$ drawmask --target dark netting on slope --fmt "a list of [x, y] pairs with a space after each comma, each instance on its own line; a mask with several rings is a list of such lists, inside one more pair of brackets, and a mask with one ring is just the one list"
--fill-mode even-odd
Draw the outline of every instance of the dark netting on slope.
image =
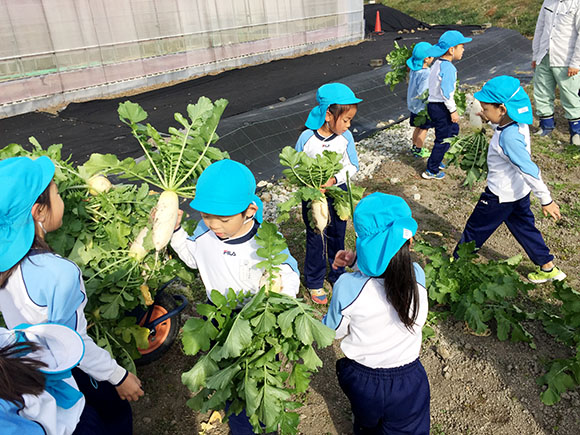
[[397, 32], [401, 30], [408, 30], [422, 28], [428, 28], [429, 25], [395, 9], [382, 5], [372, 4], [374, 5], [365, 5], [364, 9], [365, 29], [366, 34], [374, 31], [375, 27], [377, 10], [379, 12], [382, 31], [385, 32]]

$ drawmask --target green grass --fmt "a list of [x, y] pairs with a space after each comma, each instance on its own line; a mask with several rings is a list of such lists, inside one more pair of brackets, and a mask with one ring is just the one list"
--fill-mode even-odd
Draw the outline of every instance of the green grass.
[[477, 25], [489, 22], [494, 26], [509, 28], [515, 30], [528, 37], [533, 36], [537, 18], [542, 4], [542, 0], [441, 0], [436, 2], [429, 0], [383, 0], [382, 3], [387, 6], [392, 7], [429, 24], [473, 24]]

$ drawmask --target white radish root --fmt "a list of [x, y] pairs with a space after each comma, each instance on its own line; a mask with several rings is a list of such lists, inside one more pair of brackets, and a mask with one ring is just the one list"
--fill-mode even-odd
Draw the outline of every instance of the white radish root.
[[[282, 279], [279, 271], [274, 270], [269, 274], [266, 270], [261, 276], [259, 284], [259, 288], [266, 287], [266, 295], [270, 292], [276, 293], [280, 293], [282, 290]], [[270, 280], [270, 275], [271, 275], [272, 280]]]
[[147, 255], [148, 251], [144, 247], [144, 241], [149, 231], [149, 227], [144, 227], [139, 233], [129, 249], [129, 256], [136, 259], [140, 261]]
[[328, 224], [329, 220], [329, 212], [327, 199], [324, 195], [321, 200], [314, 200], [311, 205], [312, 217], [314, 224], [315, 228], [323, 235], [325, 229]]
[[102, 175], [95, 175], [88, 180], [87, 184], [89, 188], [89, 193], [94, 196], [95, 196], [101, 193], [105, 193], [109, 191], [112, 187], [112, 185], [108, 178]]
[[159, 251], [163, 249], [169, 242], [172, 236], [178, 216], [179, 204], [179, 199], [176, 193], [171, 191], [164, 191], [160, 196], [157, 204], [153, 223], [152, 236], [153, 244], [156, 250]]

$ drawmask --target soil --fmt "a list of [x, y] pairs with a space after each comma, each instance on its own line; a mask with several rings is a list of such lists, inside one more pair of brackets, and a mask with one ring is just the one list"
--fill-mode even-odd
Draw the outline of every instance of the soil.
[[[561, 402], [553, 406], [544, 406], [539, 397], [541, 390], [535, 380], [544, 373], [544, 362], [557, 357], [570, 357], [571, 349], [558, 345], [551, 336], [547, 335], [540, 324], [531, 322], [525, 326], [534, 334], [537, 350], [523, 343], [499, 342], [493, 333], [488, 336], [477, 336], [470, 333], [463, 324], [450, 317], [434, 324], [435, 336], [424, 343], [420, 358], [428, 373], [431, 389], [431, 425], [433, 434], [578, 434], [580, 426], [580, 395], [578, 389], [564, 394]], [[480, 181], [471, 191], [462, 187], [463, 174], [458, 168], [448, 168], [445, 180], [423, 180], [420, 176], [426, 161], [413, 158], [406, 149], [386, 158], [372, 176], [361, 182], [369, 193], [377, 190], [402, 196], [408, 201], [419, 224], [420, 236], [435, 245], [445, 245], [452, 250], [485, 184]], [[227, 434], [227, 424], [215, 423], [203, 432], [200, 425], [209, 420], [209, 414], [197, 414], [185, 405], [191, 393], [181, 383], [180, 376], [195, 363], [196, 358], [183, 355], [178, 342], [162, 359], [139, 369], [139, 376], [143, 380], [146, 396], [134, 405], [135, 434]], [[334, 362], [343, 355], [336, 341], [333, 346], [318, 352], [325, 365], [313, 376], [311, 387], [303, 398], [306, 405], [299, 410], [301, 417], [300, 434], [352, 434], [350, 405], [337, 383]], [[534, 158], [558, 203], [567, 210], [580, 210], [577, 196], [580, 167], [577, 157], [561, 158], [557, 156], [577, 152], [567, 144], [567, 132], [563, 127], [548, 141], [534, 139]], [[558, 224], [543, 216], [536, 200], [532, 206], [537, 218], [537, 225], [556, 257], [556, 262], [568, 275], [568, 283], [579, 289], [580, 264], [576, 249], [580, 241], [578, 215], [565, 216]], [[503, 225], [491, 238], [480, 252], [483, 257], [497, 259], [522, 254], [525, 259], [518, 268], [524, 277], [534, 266]], [[298, 239], [302, 233], [299, 226], [282, 229], [290, 242], [290, 249], [299, 261], [303, 253]], [[530, 298], [549, 300], [551, 285], [537, 285]], [[402, 134], [410, 136], [410, 127], [399, 127]], [[196, 314], [191, 305], [183, 319]], [[369, 138], [365, 144], [372, 144], [378, 138]]]

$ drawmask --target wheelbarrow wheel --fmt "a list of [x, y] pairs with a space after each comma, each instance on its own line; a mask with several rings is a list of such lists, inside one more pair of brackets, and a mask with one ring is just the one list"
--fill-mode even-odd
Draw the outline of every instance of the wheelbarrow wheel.
[[[150, 332], [148, 339], [149, 346], [145, 349], [138, 349], [142, 357], [135, 360], [136, 365], [144, 365], [157, 360], [169, 349], [176, 338], [178, 334], [181, 317], [180, 313], [178, 313], [156, 326], [154, 331]], [[152, 313], [149, 320], [153, 321], [173, 310], [177, 307], [177, 303], [173, 297], [165, 292], [156, 297], [154, 303], [151, 307]], [[147, 316], [145, 314], [139, 323], [143, 327]]]

